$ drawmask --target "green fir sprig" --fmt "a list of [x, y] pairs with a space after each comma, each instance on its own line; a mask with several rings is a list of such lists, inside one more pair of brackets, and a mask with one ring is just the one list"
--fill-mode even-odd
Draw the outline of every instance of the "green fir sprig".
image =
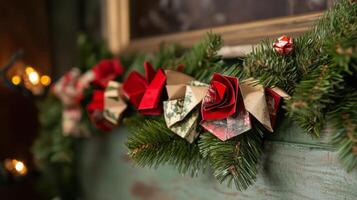
[[163, 118], [161, 117], [150, 119], [143, 119], [139, 117], [137, 118], [130, 118], [125, 120], [126, 125], [131, 128], [132, 134], [129, 138], [126, 144], [129, 150], [129, 155], [139, 166], [146, 167], [152, 167], [156, 168], [160, 165], [169, 164], [178, 169], [179, 173], [189, 174], [192, 176], [196, 175], [205, 166], [197, 144], [195, 143], [191, 144], [167, 128], [166, 124]]
[[252, 130], [235, 137], [227, 141], [222, 141], [212, 134], [208, 132], [201, 134], [199, 142], [200, 151], [203, 157], [208, 160], [214, 175], [220, 183], [226, 182], [229, 187], [233, 184], [236, 188], [238, 190], [242, 191], [246, 189], [255, 182], [257, 173], [257, 168], [256, 166], [259, 158], [262, 153], [262, 139], [263, 133], [261, 129], [257, 128], [253, 128]]
[[338, 104], [337, 108], [329, 113], [327, 118], [328, 118], [332, 125], [331, 138], [331, 143], [337, 148], [338, 152], [338, 157], [345, 168], [349, 172], [357, 167], [357, 88], [355, 90], [345, 96], [342, 101]]

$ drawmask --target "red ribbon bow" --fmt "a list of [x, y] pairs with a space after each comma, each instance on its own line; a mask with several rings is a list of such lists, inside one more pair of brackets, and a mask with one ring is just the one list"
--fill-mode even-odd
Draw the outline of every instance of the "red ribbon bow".
[[128, 77], [123, 84], [123, 89], [128, 97], [130, 102], [139, 110], [139, 112], [145, 115], [158, 115], [162, 113], [162, 103], [161, 99], [166, 80], [165, 72], [160, 68], [156, 72], [153, 67], [149, 62], [145, 62], [144, 66], [146, 77], [144, 77], [139, 73], [135, 71], [131, 72]]

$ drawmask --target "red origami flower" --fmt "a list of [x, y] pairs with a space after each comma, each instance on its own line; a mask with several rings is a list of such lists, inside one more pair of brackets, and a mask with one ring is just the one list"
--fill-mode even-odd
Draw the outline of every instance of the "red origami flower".
[[238, 84], [238, 79], [234, 77], [225, 76], [215, 73], [212, 78], [208, 92], [203, 101], [201, 109], [202, 117], [203, 120], [211, 120], [224, 119], [232, 115], [236, 112], [238, 92], [239, 91]]
[[229, 139], [247, 131], [247, 130], [251, 129], [251, 123], [249, 113], [245, 110], [243, 101], [239, 87], [238, 81], [239, 80], [235, 77], [224, 76], [219, 74], [214, 74], [210, 84], [210, 86], [201, 106], [201, 111], [202, 119], [201, 126], [210, 132], [223, 141]]
[[105, 88], [110, 80], [112, 80], [123, 73], [124, 69], [119, 60], [117, 59], [106, 59], [101, 61], [96, 65], [94, 66], [92, 70], [94, 74], [94, 78], [93, 83], [102, 87], [103, 88]]
[[158, 115], [162, 113], [162, 103], [161, 99], [166, 80], [165, 72], [161, 68], [156, 72], [152, 66], [149, 62], [145, 62], [144, 65], [146, 77], [144, 77], [136, 71], [131, 72], [123, 84], [123, 89], [128, 97], [130, 102], [143, 114], [148, 115]]
[[95, 90], [93, 93], [92, 100], [87, 106], [87, 110], [90, 119], [95, 126], [97, 128], [103, 131], [108, 132], [112, 130], [114, 126], [104, 118], [103, 114], [104, 106], [104, 91], [100, 90]]

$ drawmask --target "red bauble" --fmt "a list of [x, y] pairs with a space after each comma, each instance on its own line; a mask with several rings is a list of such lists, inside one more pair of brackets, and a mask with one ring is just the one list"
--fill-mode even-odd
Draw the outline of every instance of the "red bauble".
[[280, 37], [273, 43], [273, 47], [276, 52], [281, 55], [286, 55], [290, 54], [293, 50], [293, 40], [292, 38], [285, 35], [284, 35]]

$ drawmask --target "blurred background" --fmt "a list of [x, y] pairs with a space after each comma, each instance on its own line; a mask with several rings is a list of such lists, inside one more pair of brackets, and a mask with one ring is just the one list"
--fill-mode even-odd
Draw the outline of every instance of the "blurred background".
[[[108, 25], [105, 20], [106, 6], [110, 4], [111, 0], [35, 0], [28, 1], [22, 0], [1, 0], [0, 7], [0, 68], [2, 72], [0, 79], [0, 162], [9, 161], [9, 165], [13, 165], [16, 173], [26, 173], [35, 171], [33, 156], [31, 152], [31, 146], [39, 131], [38, 113], [33, 94], [41, 94], [49, 84], [70, 68], [76, 66], [80, 60], [77, 46], [79, 34], [84, 34], [96, 42], [106, 41], [106, 33], [105, 29]], [[201, 0], [197, 1], [183, 0], [130, 0], [129, 4], [130, 14], [130, 39], [136, 39], [219, 26], [292, 15], [324, 10], [331, 4], [331, 0]], [[0, 199], [41, 199], [40, 191], [36, 189], [35, 182], [40, 175], [35, 172], [33, 176], [29, 176], [21, 180], [5, 178], [0, 185]], [[23, 80], [23, 88], [14, 88], [10, 85], [21, 84]], [[9, 64], [14, 65], [11, 69], [4, 71]], [[20, 164], [25, 162], [26, 166]]]

